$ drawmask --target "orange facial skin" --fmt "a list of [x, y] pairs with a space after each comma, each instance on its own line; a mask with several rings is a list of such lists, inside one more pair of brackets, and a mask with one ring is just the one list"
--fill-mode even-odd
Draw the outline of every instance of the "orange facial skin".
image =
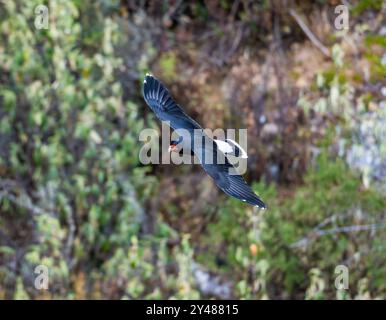
[[173, 144], [171, 144], [168, 149], [169, 152], [177, 152], [177, 145]]

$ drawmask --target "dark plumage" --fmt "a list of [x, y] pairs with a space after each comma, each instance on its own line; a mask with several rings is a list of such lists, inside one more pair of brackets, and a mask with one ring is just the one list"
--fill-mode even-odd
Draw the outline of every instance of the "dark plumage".
[[179, 129], [185, 129], [190, 134], [182, 133], [183, 136], [180, 141], [190, 141], [191, 149], [198, 158], [202, 166], [208, 175], [212, 177], [218, 187], [227, 194], [250, 204], [265, 209], [266, 205], [253, 191], [245, 181], [241, 175], [235, 174], [231, 175], [229, 172], [234, 168], [223, 153], [219, 149], [216, 143], [204, 133], [200, 125], [186, 114], [178, 104], [173, 99], [164, 85], [157, 79], [150, 75], [146, 75], [143, 87], [143, 93], [145, 101], [161, 121], [168, 121], [171, 127], [179, 133]]
[[158, 118], [162, 121], [170, 121], [170, 125], [174, 130], [181, 129], [193, 130], [194, 129], [201, 129], [200, 125], [187, 115], [178, 104], [175, 103], [165, 86], [157, 79], [150, 75], [147, 75], [144, 80], [143, 93], [145, 100], [149, 106], [154, 112]]

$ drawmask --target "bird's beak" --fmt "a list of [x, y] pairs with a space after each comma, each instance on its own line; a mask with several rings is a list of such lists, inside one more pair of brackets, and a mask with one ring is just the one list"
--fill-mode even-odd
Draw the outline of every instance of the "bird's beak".
[[170, 145], [168, 149], [168, 151], [170, 154], [173, 150], [174, 152], [176, 148], [176, 145]]

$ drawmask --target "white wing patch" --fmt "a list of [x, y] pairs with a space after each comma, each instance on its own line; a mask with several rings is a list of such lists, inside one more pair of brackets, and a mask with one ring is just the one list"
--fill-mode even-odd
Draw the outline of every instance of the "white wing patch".
[[239, 149], [240, 153], [239, 158], [247, 159], [248, 157], [247, 153], [245, 151], [239, 144], [234, 141], [230, 139], [226, 139], [226, 141], [218, 140], [214, 139], [220, 151], [221, 151], [225, 154], [235, 155], [235, 150], [238, 149]]
[[233, 140], [231, 139], [226, 139], [226, 142], [231, 145], [232, 149], [236, 149], [235, 148], [239, 149], [241, 153], [239, 157], [245, 159], [249, 158], [248, 157], [247, 152], [237, 143]]
[[216, 143], [219, 150], [225, 154], [229, 153], [233, 153], [234, 150], [233, 150], [232, 146], [228, 143], [224, 141], [214, 139], [214, 140]]

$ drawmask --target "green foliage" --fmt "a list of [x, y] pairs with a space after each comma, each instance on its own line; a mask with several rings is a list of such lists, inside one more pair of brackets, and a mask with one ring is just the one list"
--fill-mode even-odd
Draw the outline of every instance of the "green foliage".
[[167, 52], [161, 56], [159, 62], [162, 73], [166, 80], [173, 80], [176, 76], [176, 54], [173, 52]]
[[[312, 264], [320, 269], [329, 280], [328, 283], [333, 283], [333, 275], [331, 270], [340, 262], [344, 262], [344, 257], [352, 250], [357, 250], [366, 243], [368, 234], [358, 235], [354, 238], [342, 233], [317, 237], [313, 240], [312, 230], [319, 225], [321, 221], [329, 221], [330, 217], [336, 217], [331, 224], [327, 224], [324, 228], [336, 228], [343, 224], [355, 224], [355, 214], [365, 215], [368, 223], [375, 223], [381, 220], [379, 213], [386, 204], [385, 198], [375, 190], [362, 190], [360, 182], [357, 177], [348, 170], [346, 165], [339, 159], [333, 161], [329, 159], [326, 154], [321, 154], [318, 159], [317, 166], [306, 175], [304, 187], [298, 188], [293, 196], [282, 203], [277, 210], [273, 209], [267, 220], [266, 246], [270, 248], [269, 254], [272, 260], [271, 265], [276, 267], [270, 272], [273, 277], [276, 272], [284, 273], [285, 290], [291, 291], [298, 286], [304, 286], [306, 279], [302, 276], [294, 269], [303, 270], [301, 274], [306, 275], [310, 272], [308, 265], [309, 261], [306, 257], [312, 257]], [[305, 251], [293, 252], [289, 246], [308, 233], [310, 238], [306, 246]], [[360, 273], [351, 272], [351, 279], [357, 279]], [[376, 246], [369, 244], [369, 250], [376, 250]], [[371, 269], [371, 264], [367, 263], [367, 267]], [[319, 272], [313, 276], [318, 277]], [[381, 233], [376, 236], [381, 237]], [[294, 278], [294, 274], [299, 276]]]
[[[1, 162], [8, 167], [6, 174], [9, 178], [35, 185], [33, 205], [29, 192], [18, 186], [7, 191], [12, 203], [1, 198], [2, 224], [9, 218], [9, 224], [25, 216], [25, 208], [34, 207], [28, 219], [35, 230], [32, 236], [23, 238], [28, 244], [25, 249], [25, 258], [20, 262], [26, 270], [29, 279], [33, 276], [33, 266], [44, 263], [51, 271], [52, 295], [59, 294], [69, 285], [68, 280], [75, 264], [80, 265], [87, 262], [91, 255], [95, 255], [94, 276], [127, 286], [126, 291], [130, 297], [139, 297], [145, 290], [130, 282], [139, 269], [139, 278], [132, 281], [140, 282], [151, 274], [152, 267], [146, 260], [138, 266], [134, 264], [142, 260], [146, 248], [140, 248], [136, 236], [145, 213], [142, 207], [144, 197], [148, 197], [156, 186], [152, 177], [146, 177], [146, 168], [139, 168], [137, 136], [145, 124], [138, 117], [138, 106], [130, 101], [123, 101], [121, 84], [115, 80], [116, 69], [123, 62], [113, 55], [114, 45], [120, 38], [116, 24], [108, 17], [99, 20], [100, 30], [94, 27], [94, 21], [80, 23], [79, 18], [87, 8], [68, 1], [50, 1], [50, 27], [48, 31], [38, 31], [30, 22], [27, 13], [40, 3], [32, 1], [15, 6], [10, 3], [5, 6], [5, 16], [1, 23], [2, 40], [0, 58], [2, 71], [9, 75], [7, 82], [2, 84], [0, 90], [7, 113], [2, 118], [3, 132], [14, 138]], [[2, 246], [5, 256], [4, 266], [10, 265], [14, 257], [12, 247]], [[22, 277], [18, 277], [15, 298], [25, 298]], [[6, 230], [3, 225], [1, 229], [11, 237], [19, 230]], [[2, 271], [5, 276], [16, 277], [6, 267]], [[28, 293], [33, 297], [38, 293], [29, 288]], [[117, 277], [117, 272], [121, 273], [127, 284]], [[98, 268], [99, 261], [104, 261], [103, 266]], [[89, 48], [98, 41], [98, 47]]]
[[383, 1], [384, 0], [361, 0], [357, 2], [357, 4], [353, 7], [352, 11], [354, 15], [358, 15], [362, 13], [367, 10], [374, 10], [379, 11], [382, 9]]
[[[382, 210], [386, 205], [385, 197], [375, 189], [363, 190], [359, 178], [350, 171], [342, 160], [329, 158], [325, 152], [318, 157], [316, 165], [308, 171], [305, 177], [304, 186], [297, 188], [290, 197], [282, 198], [273, 186], [257, 185], [256, 188], [270, 205], [268, 211], [255, 213], [231, 199], [222, 208], [216, 222], [209, 226], [207, 243], [213, 243], [209, 251], [200, 255], [200, 261], [209, 261], [214, 269], [216, 265], [216, 259], [221, 258], [228, 263], [219, 270], [238, 281], [238, 296], [242, 298], [265, 298], [268, 291], [271, 297], [279, 293], [285, 297], [319, 299], [331, 296], [335, 290], [333, 286], [335, 277], [334, 270], [337, 265], [344, 264], [347, 256], [354, 255], [365, 248], [370, 256], [376, 256], [383, 261], [386, 257], [382, 250], [382, 229], [373, 235], [368, 231], [354, 235], [337, 231], [330, 234], [316, 236], [316, 230], [330, 230], [349, 225], [377, 223], [382, 220]], [[350, 287], [355, 286], [361, 278], [364, 269], [370, 274], [377, 273], [372, 279], [379, 295], [382, 291], [382, 286], [376, 285], [381, 273], [369, 260], [359, 256], [359, 261], [350, 261]], [[308, 237], [306, 243], [297, 242], [304, 237]], [[304, 296], [298, 295], [299, 291], [306, 292]], [[253, 216], [258, 218], [254, 223]]]

